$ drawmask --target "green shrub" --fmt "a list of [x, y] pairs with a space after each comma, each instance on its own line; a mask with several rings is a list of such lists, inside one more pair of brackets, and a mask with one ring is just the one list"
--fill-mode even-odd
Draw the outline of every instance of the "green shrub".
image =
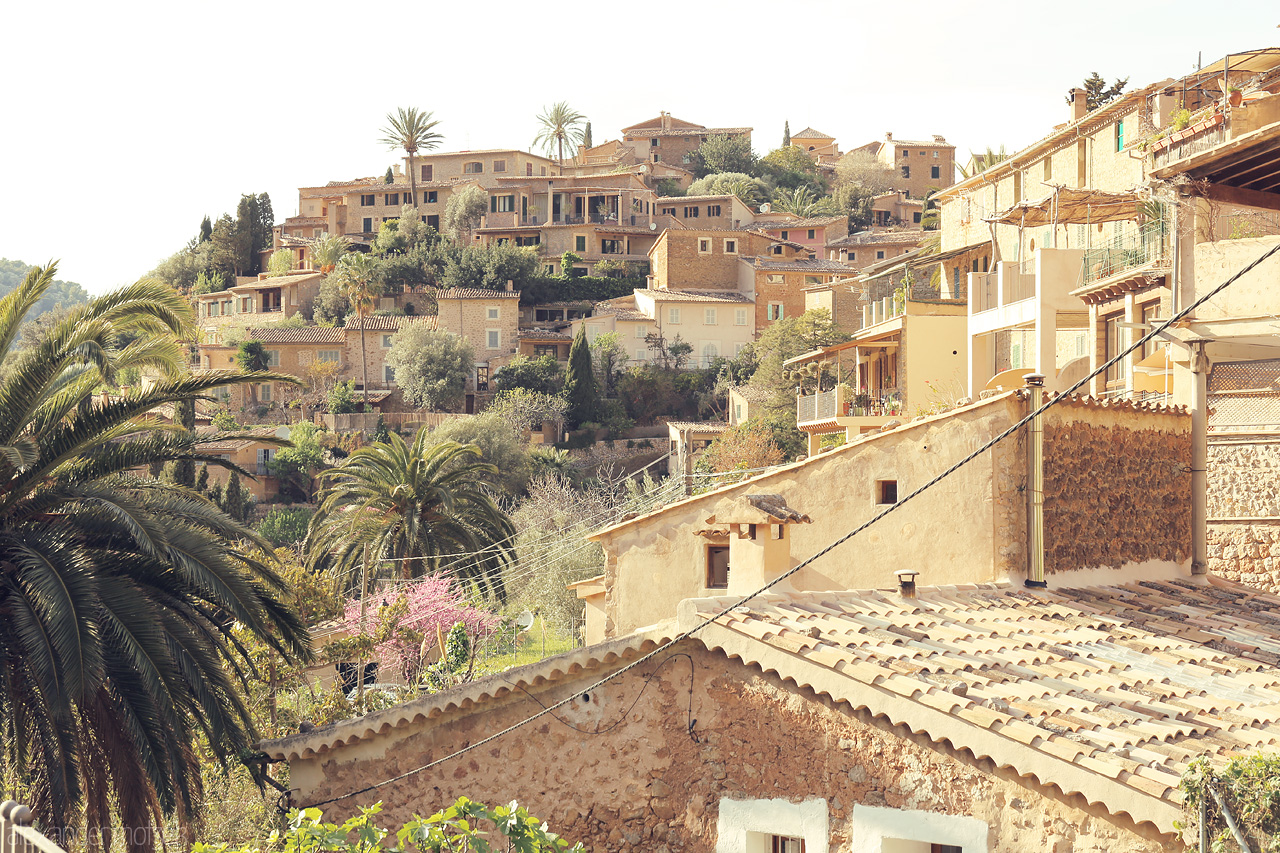
[[309, 522], [314, 510], [305, 507], [289, 506], [276, 506], [269, 511], [257, 527], [257, 532], [277, 547], [297, 544], [305, 538]]

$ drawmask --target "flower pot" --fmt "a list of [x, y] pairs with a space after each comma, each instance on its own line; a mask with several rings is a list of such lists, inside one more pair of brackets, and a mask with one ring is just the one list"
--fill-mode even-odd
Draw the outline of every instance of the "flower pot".
[[1228, 92], [1228, 103], [1233, 107], [1237, 107], [1241, 106], [1243, 98], [1243, 91], [1238, 89]]

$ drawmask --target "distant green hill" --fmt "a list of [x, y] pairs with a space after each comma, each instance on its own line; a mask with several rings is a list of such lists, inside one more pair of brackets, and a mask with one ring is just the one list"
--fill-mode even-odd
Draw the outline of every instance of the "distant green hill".
[[[65, 307], [69, 307], [88, 302], [90, 298], [89, 293], [78, 283], [55, 280], [47, 292], [28, 315], [29, 319], [36, 317], [60, 303]], [[0, 259], [0, 296], [6, 295], [15, 289], [21, 282], [31, 265], [16, 260]]]

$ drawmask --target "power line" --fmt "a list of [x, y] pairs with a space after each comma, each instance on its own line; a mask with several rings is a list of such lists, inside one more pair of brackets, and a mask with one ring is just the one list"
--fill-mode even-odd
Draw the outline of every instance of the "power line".
[[[593, 692], [624, 673], [639, 666], [696, 634], [726, 614], [756, 598], [816, 561], [950, 476], [1000, 443], [1013, 436], [1047, 410], [1068, 398], [1097, 376], [1101, 375], [1146, 343], [1189, 315], [1196, 309], [1280, 251], [1278, 243], [1226, 280], [1172, 316], [1157, 328], [1149, 329], [1147, 333], [1058, 395], [1047, 401], [954, 464], [877, 515], [852, 529], [782, 574], [659, 646], [585, 688], [581, 692]], [[370, 792], [430, 769], [488, 744], [520, 728], [569, 704], [581, 693], [573, 694], [506, 728], [433, 761], [355, 791], [311, 804], [322, 806]]]

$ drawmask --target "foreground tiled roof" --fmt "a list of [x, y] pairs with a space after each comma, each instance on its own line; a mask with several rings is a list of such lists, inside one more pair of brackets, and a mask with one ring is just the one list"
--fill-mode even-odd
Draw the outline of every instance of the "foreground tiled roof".
[[681, 431], [688, 430], [695, 432], [723, 432], [729, 429], [728, 424], [723, 422], [693, 422], [669, 421], [666, 425]]
[[248, 334], [249, 338], [267, 343], [339, 344], [345, 342], [345, 334], [342, 329], [325, 327], [298, 327], [286, 328], [264, 327], [251, 329]]
[[735, 291], [703, 290], [675, 290], [657, 289], [649, 290], [639, 289], [637, 293], [653, 294], [655, 301], [700, 302], [716, 302], [753, 303], [752, 297]]
[[437, 300], [442, 299], [519, 299], [521, 291], [494, 290], [479, 288], [449, 288], [436, 291], [435, 295]]
[[790, 230], [823, 227], [842, 221], [846, 218], [839, 216], [817, 216], [803, 218], [799, 217], [789, 220], [758, 221], [747, 226], [748, 230], [756, 231], [779, 230]]
[[[1169, 833], [1179, 813], [1178, 781], [1192, 759], [1205, 754], [1218, 770], [1233, 756], [1280, 744], [1280, 598], [1212, 578], [1209, 585], [1181, 579], [1078, 588], [1056, 588], [1068, 578], [1055, 575], [1052, 590], [1029, 590], [1004, 584], [922, 588], [915, 601], [887, 591], [812, 592], [764, 596], [748, 606], [735, 608], [698, 636], [709, 647], [922, 735], [1073, 795]], [[682, 606], [681, 628], [737, 602], [729, 597], [688, 602]]]
[[813, 139], [835, 139], [834, 137], [817, 130], [810, 126], [798, 132], [790, 134], [792, 138]]
[[885, 244], [902, 244], [915, 245], [922, 241], [927, 234], [922, 230], [899, 230], [897, 231], [867, 231], [857, 232], [827, 243], [827, 248], [835, 248], [853, 246]]
[[523, 341], [571, 342], [574, 338], [574, 334], [553, 330], [531, 329], [523, 329], [518, 331], [517, 336], [517, 340]]
[[[426, 317], [416, 316], [384, 315], [372, 315], [364, 318], [363, 327], [364, 331], [397, 331], [406, 324], [418, 322], [429, 322], [434, 329], [437, 320], [435, 316]], [[349, 330], [360, 330], [359, 318], [354, 315], [348, 315], [345, 319], [345, 328]]]
[[833, 273], [850, 274], [850, 266], [839, 262], [817, 259], [796, 259], [785, 261], [775, 261], [760, 257], [741, 260], [752, 262], [756, 269], [765, 270], [788, 271], [803, 271], [819, 273]]

